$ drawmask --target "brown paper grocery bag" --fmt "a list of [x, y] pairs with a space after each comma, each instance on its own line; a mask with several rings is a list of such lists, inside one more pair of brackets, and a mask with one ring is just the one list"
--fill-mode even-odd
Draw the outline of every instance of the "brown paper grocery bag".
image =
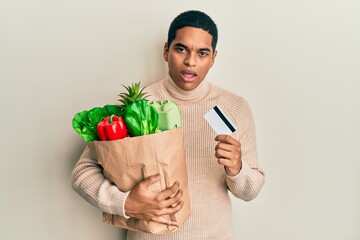
[[[110, 141], [96, 141], [88, 143], [89, 148], [97, 158], [103, 169], [105, 177], [116, 185], [121, 191], [126, 192], [130, 190], [140, 181], [154, 174], [160, 173], [161, 178], [160, 182], [153, 185], [153, 190], [161, 191], [173, 185], [175, 181], [179, 181], [183, 193], [182, 200], [184, 204], [181, 210], [175, 214], [167, 216], [172, 220], [178, 222], [180, 227], [190, 215], [190, 202], [188, 190], [188, 181], [183, 138], [182, 127], [158, 133], [144, 136], [134, 137], [128, 137], [120, 140]], [[174, 226], [169, 226], [151, 221], [147, 221], [139, 220], [134, 218], [126, 219], [120, 216], [104, 213], [104, 221], [115, 226], [135, 231], [142, 231], [157, 234], [163, 234], [170, 233], [178, 229]]]

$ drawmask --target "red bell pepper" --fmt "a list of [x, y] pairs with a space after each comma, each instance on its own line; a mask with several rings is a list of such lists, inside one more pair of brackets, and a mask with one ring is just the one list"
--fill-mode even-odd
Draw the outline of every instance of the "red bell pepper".
[[108, 117], [107, 117], [102, 121], [98, 123], [97, 130], [100, 140], [104, 141], [109, 140], [116, 140], [124, 138], [128, 136], [128, 134], [126, 126], [123, 119], [118, 116], [112, 115]]

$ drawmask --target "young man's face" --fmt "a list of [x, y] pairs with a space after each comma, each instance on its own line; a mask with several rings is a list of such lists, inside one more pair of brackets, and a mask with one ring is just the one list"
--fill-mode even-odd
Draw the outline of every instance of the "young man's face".
[[172, 41], [170, 46], [166, 43], [164, 47], [164, 59], [168, 62], [169, 72], [170, 75], [178, 87], [183, 90], [188, 91], [195, 89], [203, 80], [214, 63], [217, 52], [212, 50], [212, 36], [207, 32], [200, 28], [188, 27], [184, 27], [177, 30], [175, 39]]

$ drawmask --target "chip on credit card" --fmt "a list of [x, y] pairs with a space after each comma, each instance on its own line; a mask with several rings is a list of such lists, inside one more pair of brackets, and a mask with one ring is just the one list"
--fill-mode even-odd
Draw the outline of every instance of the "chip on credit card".
[[217, 134], [225, 134], [229, 135], [234, 132], [236, 131], [235, 126], [226, 115], [222, 109], [218, 106], [215, 106], [208, 112], [204, 115], [204, 117]]

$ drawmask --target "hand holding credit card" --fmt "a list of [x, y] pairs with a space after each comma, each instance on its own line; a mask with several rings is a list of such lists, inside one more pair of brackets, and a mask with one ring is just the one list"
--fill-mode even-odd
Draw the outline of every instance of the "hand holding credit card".
[[225, 114], [224, 111], [221, 110], [219, 106], [215, 106], [208, 112], [204, 115], [204, 117], [217, 134], [225, 134], [229, 135], [234, 132], [236, 131], [235, 126], [229, 119]]

